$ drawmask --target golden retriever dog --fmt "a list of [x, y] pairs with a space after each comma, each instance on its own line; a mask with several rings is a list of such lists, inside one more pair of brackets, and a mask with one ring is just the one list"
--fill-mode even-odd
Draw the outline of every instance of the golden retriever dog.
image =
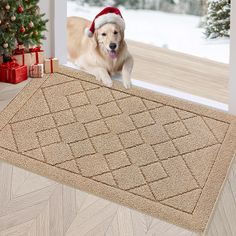
[[118, 9], [110, 7], [105, 9], [96, 16], [93, 22], [87, 20], [79, 17], [69, 17], [67, 21], [67, 26], [68, 54], [69, 60], [80, 66], [80, 68], [94, 75], [98, 81], [102, 81], [105, 86], [112, 87], [112, 80], [110, 76], [121, 73], [124, 87], [128, 89], [131, 87], [131, 74], [133, 66], [133, 59], [129, 52], [128, 53], [127, 45], [124, 39], [124, 30], [125, 28], [124, 21]]

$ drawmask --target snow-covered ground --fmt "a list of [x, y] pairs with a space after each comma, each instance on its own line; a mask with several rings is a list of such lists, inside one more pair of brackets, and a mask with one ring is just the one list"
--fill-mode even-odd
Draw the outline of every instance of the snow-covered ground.
[[[200, 22], [200, 17], [187, 15], [173, 14], [158, 11], [142, 10], [128, 10], [120, 7], [121, 11], [126, 23], [126, 38], [129, 39], [146, 43], [161, 47], [165, 47], [177, 51], [197, 56], [206, 58], [225, 63], [229, 63], [229, 39], [225, 38], [212, 40], [205, 39], [202, 29], [198, 27]], [[100, 7], [80, 6], [75, 3], [77, 2], [72, 2], [68, 1], [67, 16], [80, 16], [92, 20], [101, 9]]]

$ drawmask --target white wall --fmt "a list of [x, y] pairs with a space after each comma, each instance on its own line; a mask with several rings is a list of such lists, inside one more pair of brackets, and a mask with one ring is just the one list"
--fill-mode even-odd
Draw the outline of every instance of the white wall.
[[231, 1], [231, 19], [230, 46], [230, 80], [229, 87], [230, 93], [229, 108], [229, 112], [236, 115], [236, 4], [235, 0]]
[[66, 28], [67, 6], [67, 0], [40, 0], [39, 2], [39, 6], [41, 10], [41, 13], [46, 13], [45, 17], [49, 19], [47, 26], [48, 31], [47, 31], [45, 35], [46, 35], [47, 39], [43, 41], [43, 48], [45, 51], [47, 57], [57, 57], [60, 61], [61, 64], [65, 64], [67, 60], [67, 53], [66, 44], [67, 46], [66, 37]]

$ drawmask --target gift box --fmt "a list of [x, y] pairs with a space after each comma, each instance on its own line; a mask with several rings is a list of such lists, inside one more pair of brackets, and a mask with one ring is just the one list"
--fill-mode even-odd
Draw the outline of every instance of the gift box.
[[42, 48], [39, 45], [38, 47], [32, 48], [29, 49], [29, 51], [31, 54], [31, 65], [34, 64], [43, 64], [44, 62], [44, 51], [40, 49]]
[[29, 76], [33, 78], [42, 78], [44, 74], [44, 69], [43, 64], [34, 64], [36, 65], [31, 65], [29, 68]]
[[16, 59], [18, 64], [23, 65], [25, 65], [29, 68], [33, 64], [43, 64], [44, 60], [44, 53], [43, 49], [42, 51], [40, 46], [38, 47], [32, 48], [31, 47], [27, 53], [24, 47], [19, 47], [18, 45], [18, 48], [13, 51], [13, 55], [14, 59]]
[[45, 73], [51, 73], [58, 72], [59, 70], [59, 60], [56, 58], [48, 58], [50, 59], [45, 59], [44, 63], [44, 67]]
[[14, 61], [10, 62], [2, 63], [0, 66], [0, 81], [3, 82], [11, 83], [15, 84], [25, 80], [27, 80], [27, 66], [23, 65], [20, 65]]
[[16, 58], [17, 63], [20, 65], [26, 65], [28, 68], [32, 63], [32, 57], [31, 53], [26, 53], [24, 49], [16, 49], [15, 51], [14, 49], [13, 56], [15, 60]]

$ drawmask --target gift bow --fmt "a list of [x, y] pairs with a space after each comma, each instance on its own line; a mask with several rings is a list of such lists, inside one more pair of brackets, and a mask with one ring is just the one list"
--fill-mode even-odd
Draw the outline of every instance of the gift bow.
[[16, 48], [13, 52], [13, 54], [17, 55], [24, 54], [25, 53], [25, 49], [24, 48], [22, 49]]
[[38, 47], [30, 48], [29, 51], [32, 52], [43, 52], [43, 50], [41, 50], [41, 46], [36, 46]]
[[6, 62], [1, 64], [2, 67], [5, 68], [14, 68], [19, 66], [19, 64], [17, 63], [15, 58], [12, 58], [12, 61]]

